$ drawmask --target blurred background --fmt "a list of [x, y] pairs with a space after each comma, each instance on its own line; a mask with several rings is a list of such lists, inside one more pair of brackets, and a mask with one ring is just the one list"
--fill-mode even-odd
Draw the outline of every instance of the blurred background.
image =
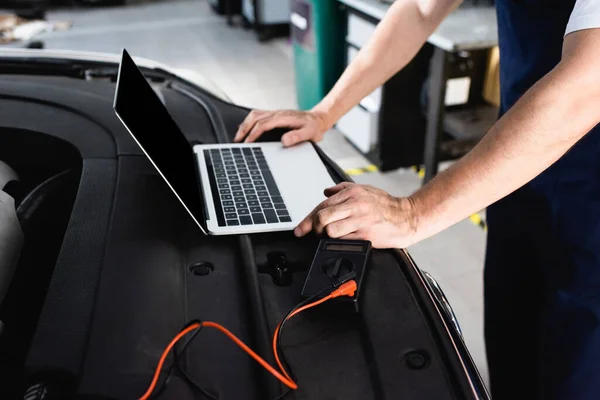
[[[271, 109], [309, 109], [322, 99], [343, 71], [368, 40], [393, 1], [389, 0], [7, 0], [0, 2], [0, 49], [27, 48], [110, 53], [119, 54], [124, 47], [134, 56], [156, 61], [218, 89], [232, 102], [252, 108]], [[483, 137], [497, 116], [499, 101], [497, 30], [493, 0], [466, 1], [439, 27], [408, 66], [364, 99], [337, 123], [320, 145], [357, 182], [379, 187], [397, 196], [411, 194], [436, 174], [464, 155]], [[442, 286], [459, 320], [467, 345], [483, 376], [487, 380], [483, 333], [482, 275], [486, 235], [485, 214], [483, 210], [447, 230], [408, 249], [418, 266], [432, 274]]]

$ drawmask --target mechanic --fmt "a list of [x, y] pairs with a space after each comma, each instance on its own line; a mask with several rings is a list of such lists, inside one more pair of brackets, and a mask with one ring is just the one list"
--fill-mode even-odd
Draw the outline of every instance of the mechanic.
[[[294, 229], [297, 236], [326, 232], [330, 237], [371, 240], [377, 248], [404, 248], [437, 233], [487, 206], [489, 230], [485, 265], [485, 335], [493, 399], [600, 399], [600, 129], [596, 128], [600, 118], [600, 0], [496, 0], [501, 58], [501, 118], [473, 150], [408, 198], [397, 198], [370, 186], [343, 183], [325, 191], [328, 198]], [[305, 140], [319, 141], [339, 118], [408, 63], [440, 23], [459, 4], [452, 0], [402, 0], [394, 3], [372, 37], [326, 97], [310, 111], [252, 111], [240, 127], [234, 140], [251, 142], [270, 129], [284, 127], [291, 130], [281, 138], [286, 147]]]

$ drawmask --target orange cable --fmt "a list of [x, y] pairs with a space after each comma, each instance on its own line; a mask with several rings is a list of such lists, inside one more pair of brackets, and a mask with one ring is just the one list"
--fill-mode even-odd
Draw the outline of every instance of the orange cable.
[[212, 327], [222, 332], [253, 358], [268, 371], [278, 379], [292, 389], [297, 389], [297, 384], [284, 376], [276, 370], [232, 333], [220, 324], [208, 321], [197, 323], [191, 325], [177, 334], [165, 349], [157, 365], [153, 379], [145, 394], [140, 397], [140, 400], [147, 400], [155, 389], [165, 361], [170, 351], [181, 338], [192, 331], [201, 327]]
[[[176, 335], [167, 346], [160, 358], [151, 383], [146, 392], [140, 398], [140, 400], [147, 400], [154, 390], [156, 386], [165, 361], [170, 351], [182, 337], [194, 330], [204, 326], [214, 328], [222, 332], [254, 359], [269, 372], [287, 386], [294, 390], [298, 388], [297, 384], [292, 380], [285, 369], [280, 362], [277, 350], [276, 341], [282, 321], [276, 328], [273, 339], [273, 348], [276, 361], [283, 375], [276, 370], [232, 333], [220, 324], [214, 322], [206, 321], [199, 323], [195, 323], [187, 327]], [[343, 284], [326, 297], [301, 307], [296, 310], [289, 315], [286, 320], [309, 308], [314, 307], [338, 296], [353, 296], [356, 290], [356, 282], [352, 280]]]
[[225, 328], [217, 323], [211, 322], [202, 322], [203, 326], [213, 327], [219, 330], [225, 334], [260, 364], [268, 371], [283, 383], [292, 389], [297, 389], [297, 385], [294, 381], [283, 376], [244, 343], [233, 334]]
[[199, 323], [194, 323], [177, 334], [169, 344], [164, 351], [159, 361], [152, 381], [149, 387], [144, 395], [140, 397], [140, 400], [147, 400], [150, 396], [154, 390], [158, 381], [160, 373], [167, 356], [170, 351], [180, 339], [188, 333], [200, 327], [202, 325]]
[[274, 332], [272, 344], [274, 356], [277, 364], [280, 369], [289, 380], [292, 380], [286, 370], [283, 366], [280, 360], [277, 348], [277, 340], [279, 333], [280, 328], [283, 322], [288, 320], [300, 312], [306, 309], [316, 306], [325, 302], [331, 299], [332, 295], [331, 294], [319, 300], [299, 308], [292, 313], [284, 320], [279, 323], [276, 328]]
[[356, 282], [353, 279], [341, 285], [340, 287], [327, 296], [321, 299], [303, 306], [294, 311], [285, 319], [279, 323], [275, 330], [272, 343], [273, 351], [277, 365], [287, 378], [291, 381], [293, 381], [283, 366], [280, 360], [277, 347], [277, 339], [279, 334], [280, 328], [283, 323], [304, 310], [314, 307], [336, 297], [343, 296], [354, 296], [357, 288]]

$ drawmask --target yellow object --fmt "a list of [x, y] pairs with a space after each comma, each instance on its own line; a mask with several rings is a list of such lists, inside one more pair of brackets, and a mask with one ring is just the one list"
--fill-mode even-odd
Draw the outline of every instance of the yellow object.
[[488, 59], [488, 67], [486, 73], [484, 84], [483, 97], [487, 102], [497, 107], [500, 107], [500, 56], [499, 47], [497, 46], [491, 49]]
[[480, 224], [482, 220], [479, 214], [474, 214], [470, 216], [471, 221], [475, 224], [478, 225]]
[[471, 215], [469, 218], [472, 223], [480, 227], [485, 231], [487, 231], [487, 226], [486, 221], [482, 219], [479, 213], [478, 213]]
[[411, 168], [418, 174], [419, 178], [423, 179], [425, 175], [425, 171], [424, 167], [416, 166], [412, 166]]
[[346, 175], [354, 176], [361, 175], [365, 173], [375, 172], [379, 171], [378, 170], [377, 166], [373, 165], [368, 165], [368, 166], [361, 168], [354, 168], [345, 170]]

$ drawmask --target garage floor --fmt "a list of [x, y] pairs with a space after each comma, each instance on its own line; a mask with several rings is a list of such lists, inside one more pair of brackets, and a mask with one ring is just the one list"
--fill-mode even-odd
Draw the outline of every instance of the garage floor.
[[[291, 50], [287, 39], [278, 39], [265, 44], [259, 43], [253, 33], [240, 27], [228, 27], [223, 18], [215, 14], [204, 0], [148, 1], [130, 0], [126, 7], [55, 10], [48, 15], [50, 20], [70, 20], [74, 24], [70, 30], [45, 34], [43, 38], [47, 48], [118, 53], [125, 47], [132, 54], [205, 75], [226, 93], [233, 102], [254, 108], [296, 108], [293, 65]], [[483, 337], [482, 274], [486, 234], [481, 228], [466, 220], [431, 238], [408, 249], [418, 265], [436, 278], [444, 290], [459, 320], [468, 346], [486, 382], [487, 374]], [[364, 173], [354, 177], [356, 182], [374, 185], [396, 195], [408, 195], [419, 187], [420, 179], [414, 170], [399, 170], [383, 174], [378, 172]], [[365, 168], [369, 163], [337, 132], [331, 131], [321, 145], [343, 169]]]

